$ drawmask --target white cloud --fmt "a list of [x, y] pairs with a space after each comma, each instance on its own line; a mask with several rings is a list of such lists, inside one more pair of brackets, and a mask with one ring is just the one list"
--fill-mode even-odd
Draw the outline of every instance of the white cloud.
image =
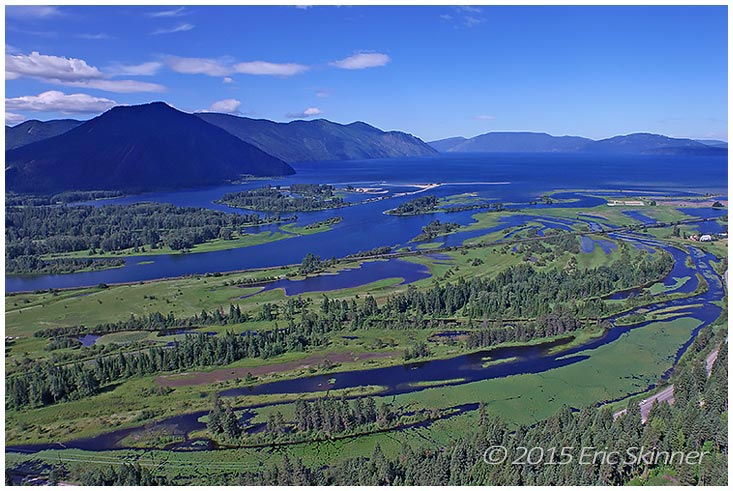
[[468, 13], [477, 14], [482, 12], [482, 9], [478, 7], [474, 6], [459, 6], [455, 8], [457, 9], [456, 10], [460, 12], [464, 12]]
[[161, 28], [150, 33], [153, 35], [168, 34], [188, 31], [194, 29], [194, 25], [187, 23], [182, 23], [178, 25], [170, 28]]
[[118, 104], [110, 99], [94, 97], [86, 94], [65, 94], [59, 91], [48, 91], [35, 96], [24, 96], [13, 98], [6, 98], [6, 109], [21, 111], [48, 112], [58, 112], [70, 114], [75, 113], [96, 113], [104, 111]]
[[234, 71], [238, 73], [258, 75], [291, 76], [308, 70], [310, 68], [304, 65], [293, 63], [274, 63], [262, 61], [254, 61], [250, 62], [244, 62], [238, 63], [233, 66]]
[[153, 12], [145, 14], [149, 17], [157, 18], [164, 17], [178, 17], [189, 14], [185, 7], [179, 7], [177, 8], [171, 9]]
[[348, 57], [331, 63], [331, 65], [344, 69], [353, 70], [383, 66], [387, 64], [391, 61], [388, 55], [381, 53], [358, 53]]
[[323, 114], [323, 112], [321, 109], [314, 107], [310, 107], [299, 113], [290, 113], [286, 115], [289, 118], [308, 118], [316, 116]]
[[18, 78], [25, 76], [69, 81], [102, 78], [102, 73], [95, 67], [88, 65], [84, 60], [72, 58], [44, 55], [35, 51], [28, 55], [13, 55], [6, 57], [6, 78]]
[[464, 19], [464, 25], [467, 27], [473, 27], [482, 23], [486, 20], [482, 17], [470, 16], [465, 16]]
[[41, 19], [50, 18], [62, 15], [60, 10], [55, 6], [6, 6], [6, 16], [10, 18], [21, 19]]
[[162, 66], [162, 63], [158, 62], [147, 62], [136, 65], [115, 65], [108, 70], [116, 75], [139, 76], [148, 76], [156, 74]]
[[81, 38], [79, 39], [96, 40], [104, 40], [115, 39], [114, 37], [109, 35], [105, 33], [81, 33], [83, 34], [79, 34], [75, 37]]
[[179, 73], [192, 74], [203, 74], [216, 77], [229, 75], [232, 70], [224, 61], [206, 58], [190, 58], [169, 56], [164, 59], [169, 68]]
[[314, 94], [319, 98], [326, 98], [330, 96], [331, 94], [332, 93], [328, 90], [319, 90]]
[[[29, 55], [6, 55], [6, 80], [12, 80], [24, 77], [32, 77], [51, 84], [88, 88], [121, 93], [146, 92], [161, 92], [167, 89], [159, 84], [129, 80], [110, 79], [108, 74], [104, 74], [97, 68], [80, 59], [38, 54], [38, 52], [33, 52]], [[149, 71], [154, 67], [148, 63], [131, 67], [139, 71]]]
[[166, 91], [166, 87], [162, 85], [154, 83], [131, 80], [97, 79], [82, 81], [69, 81], [71, 82], [55, 81], [60, 85], [96, 89], [110, 92], [121, 93], [154, 92], [155, 93]]
[[211, 112], [223, 113], [232, 114], [240, 114], [239, 108], [242, 102], [236, 99], [230, 98], [214, 102], [210, 107], [208, 111]]
[[228, 76], [234, 73], [239, 73], [255, 75], [265, 75], [290, 76], [308, 70], [308, 66], [292, 63], [274, 63], [262, 61], [245, 62], [237, 63], [232, 66], [230, 59], [194, 58], [188, 58], [173, 56], [167, 56], [165, 59], [166, 64], [173, 70], [180, 73], [191, 74], [203, 74], [218, 77], [226, 77], [223, 83], [230, 83], [234, 81]]
[[491, 115], [477, 115], [473, 117], [478, 120], [494, 120], [495, 118], [495, 116]]
[[455, 28], [465, 27], [470, 28], [480, 24], [484, 23], [486, 19], [483, 15], [483, 9], [476, 6], [458, 6], [453, 8], [454, 15], [448, 14], [444, 14], [440, 16], [444, 20], [453, 23]]
[[230, 84], [234, 82], [233, 78], [227, 76], [223, 78], [222, 82], [226, 84]]
[[8, 125], [12, 125], [23, 122], [27, 119], [25, 116], [18, 114], [10, 112], [6, 112], [5, 115], [5, 124]]
[[309, 9], [313, 7], [312, 5], [306, 5], [302, 4], [304, 5], [295, 5], [295, 8], [305, 10]]

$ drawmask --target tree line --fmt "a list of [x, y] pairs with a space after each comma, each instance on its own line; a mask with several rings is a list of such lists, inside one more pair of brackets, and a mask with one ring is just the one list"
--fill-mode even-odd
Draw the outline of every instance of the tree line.
[[[242, 227], [282, 221], [279, 215], [263, 217], [257, 214], [234, 214], [200, 208], [181, 207], [165, 204], [142, 203], [133, 205], [83, 206], [19, 206], [6, 208], [6, 271], [15, 273], [26, 272], [49, 272], [51, 262], [38, 258], [48, 254], [60, 254], [87, 250], [90, 258], [98, 254], [130, 250], [137, 252], [158, 249], [167, 246], [174, 250], [183, 250], [214, 239], [231, 239], [233, 233]], [[66, 264], [57, 260], [55, 264]]]

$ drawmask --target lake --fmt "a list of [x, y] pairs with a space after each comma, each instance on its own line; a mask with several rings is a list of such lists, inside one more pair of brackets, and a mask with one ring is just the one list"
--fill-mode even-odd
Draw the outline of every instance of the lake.
[[[309, 251], [324, 258], [339, 257], [385, 245], [416, 247], [409, 241], [421, 232], [421, 228], [434, 219], [468, 225], [477, 210], [404, 217], [385, 215], [385, 211], [420, 195], [418, 186], [437, 182], [441, 185], [424, 193], [440, 197], [470, 192], [492, 202], [527, 203], [552, 190], [604, 189], [610, 195], [620, 197], [647, 192], [672, 192], [682, 195], [706, 192], [727, 194], [727, 158], [722, 157], [593, 155], [589, 154], [444, 154], [434, 157], [293, 164], [298, 174], [282, 178], [184, 191], [145, 194], [91, 202], [95, 206], [151, 201], [245, 213], [250, 211], [233, 209], [212, 202], [226, 193], [270, 184], [317, 183], [381, 188], [388, 191], [389, 199], [332, 210], [298, 214], [299, 223], [306, 224], [340, 215], [344, 220], [327, 232], [297, 237], [252, 247], [202, 253], [126, 257], [124, 267], [109, 270], [59, 275], [6, 276], [6, 291], [11, 292], [76, 287], [149, 280], [186, 275], [298, 264]], [[576, 202], [552, 205], [566, 207], [588, 207], [603, 203], [601, 199], [574, 193], [563, 193], [557, 197], [576, 198]], [[491, 232], [487, 229], [462, 232], [439, 239], [442, 246], [460, 245], [463, 240]], [[542, 218], [540, 229], [569, 227], [563, 220]], [[278, 230], [277, 224], [248, 229], [252, 232]], [[540, 214], [544, 205], [535, 205], [530, 208]], [[511, 226], [505, 221], [496, 230]]]

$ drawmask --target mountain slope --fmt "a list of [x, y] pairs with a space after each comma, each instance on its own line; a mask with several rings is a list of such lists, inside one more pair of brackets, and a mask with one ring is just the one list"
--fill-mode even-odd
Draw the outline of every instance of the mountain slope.
[[4, 149], [9, 150], [62, 134], [82, 124], [84, 122], [71, 119], [62, 119], [43, 122], [36, 120], [29, 120], [12, 127], [5, 127], [5, 134], [6, 140]]
[[421, 140], [411, 135], [395, 131], [385, 132], [362, 122], [343, 125], [321, 119], [310, 121], [299, 120], [287, 123], [278, 123], [267, 120], [261, 120], [216, 113], [197, 113], [198, 117], [207, 122], [222, 128], [246, 142], [256, 146], [262, 150], [287, 162], [333, 160], [344, 160], [386, 158], [433, 155], [438, 152]]
[[6, 185], [8, 189], [23, 192], [46, 192], [68, 190], [108, 189], [113, 190], [144, 190], [192, 187], [223, 182], [247, 174], [259, 176], [275, 176], [295, 173], [289, 165], [193, 115], [178, 111], [163, 103], [158, 102], [136, 106], [119, 106], [63, 134], [6, 152]]

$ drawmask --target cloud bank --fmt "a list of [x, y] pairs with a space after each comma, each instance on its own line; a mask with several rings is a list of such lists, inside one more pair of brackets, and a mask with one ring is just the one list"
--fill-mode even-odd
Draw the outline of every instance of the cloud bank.
[[74, 114], [97, 113], [105, 111], [118, 104], [113, 100], [96, 97], [81, 93], [73, 94], [68, 94], [58, 91], [47, 91], [35, 96], [24, 96], [12, 98], [5, 98], [6, 110], [15, 111], [50, 112], [59, 112], [67, 114]]

